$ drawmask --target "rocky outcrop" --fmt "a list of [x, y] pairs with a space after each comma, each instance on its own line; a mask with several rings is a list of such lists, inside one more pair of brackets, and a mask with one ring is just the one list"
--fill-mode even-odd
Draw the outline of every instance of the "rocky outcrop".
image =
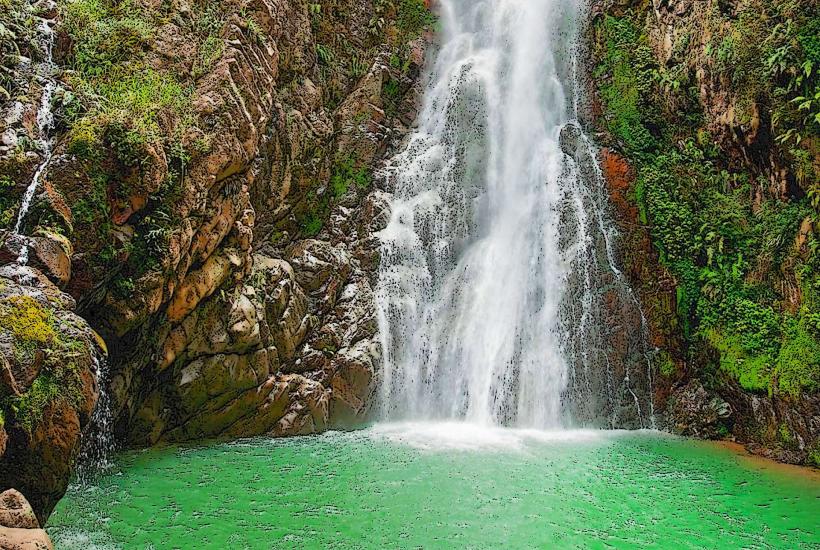
[[674, 433], [682, 435], [706, 439], [719, 439], [729, 433], [729, 420], [733, 412], [732, 407], [718, 396], [709, 392], [696, 380], [692, 380], [684, 387], [675, 392], [669, 400], [666, 407], [667, 422]]
[[[83, 304], [83, 312], [111, 345], [114, 377], [112, 384], [119, 434], [131, 446], [218, 436], [281, 435], [316, 432], [341, 423], [361, 422], [369, 401], [378, 360], [372, 281], [377, 255], [375, 237], [386, 204], [374, 191], [372, 173], [383, 152], [401, 135], [402, 119], [413, 119], [412, 87], [423, 57], [423, 42], [410, 46], [366, 27], [375, 7], [351, 3], [343, 18], [335, 9], [313, 14], [305, 3], [259, 1], [241, 7], [252, 14], [258, 31], [253, 37], [235, 14], [227, 17], [222, 33], [226, 49], [208, 73], [198, 79], [191, 100], [200, 128], [210, 127], [211, 150], [191, 155], [175, 207], [166, 246], [157, 251], [158, 269], [138, 269], [127, 256], [119, 278], [109, 285], [85, 259], [93, 251], [78, 243], [69, 289]], [[120, 238], [137, 241], [154, 204], [150, 198], [169, 168], [167, 147], [142, 166], [142, 185], [150, 186], [111, 211]], [[55, 162], [54, 176], [83, 169], [81, 160], [64, 153]], [[340, 69], [350, 60], [368, 68], [355, 78]], [[343, 30], [354, 51], [333, 50], [339, 32]], [[408, 55], [402, 68], [390, 65], [389, 57]], [[341, 97], [336, 107], [329, 107], [330, 94]], [[240, 9], [239, 3], [223, 7], [230, 12]], [[180, 24], [168, 34], [187, 32]], [[157, 54], [172, 45], [159, 42]], [[70, 194], [65, 181], [54, 184]], [[117, 292], [123, 278], [128, 292]], [[386, 100], [384, 89], [397, 90]]]
[[96, 337], [85, 321], [73, 313], [74, 299], [62, 292], [44, 275], [34, 269], [9, 265], [0, 268], [0, 396], [3, 407], [0, 423], [0, 489], [14, 488], [23, 491], [29, 496], [40, 519], [45, 519], [66, 490], [80, 445], [83, 429], [89, 424], [98, 396], [97, 367], [103, 359]]
[[[371, 238], [368, 245], [359, 243], [359, 231], [368, 236], [372, 228], [362, 220], [358, 230], [346, 233], [349, 241], [335, 244], [313, 239], [301, 241], [286, 250], [284, 260], [257, 254], [253, 256], [253, 269], [245, 284], [226, 294], [210, 298], [175, 327], [164, 341], [159, 369], [168, 382], [160, 385], [145, 399], [132, 427], [133, 444], [150, 444], [160, 440], [177, 441], [219, 436], [237, 437], [267, 433], [280, 436], [315, 432], [362, 417], [372, 391], [378, 348], [372, 341], [377, 328], [370, 280], [348, 251], [349, 247], [363, 252], [360, 246], [375, 246]], [[356, 227], [358, 221], [346, 215], [342, 219]], [[335, 228], [332, 218], [328, 230]]]
[[23, 496], [17, 491], [11, 489], [0, 494], [0, 550], [51, 550], [53, 546], [46, 532], [41, 528], [32, 508]]
[[748, 451], [789, 464], [805, 464], [820, 467], [820, 396], [803, 396], [798, 399], [754, 394], [744, 390], [739, 385], [733, 384], [721, 389], [721, 396], [732, 404], [731, 433], [736, 439], [746, 444]]
[[[361, 422], [369, 404], [378, 357], [372, 283], [378, 248], [373, 234], [385, 220], [385, 200], [364, 188], [372, 183], [371, 169], [395, 136], [383, 112], [382, 88], [396, 73], [380, 56], [333, 113], [322, 103], [322, 90], [309, 80], [292, 91], [287, 104], [276, 103], [272, 98], [246, 99], [245, 106], [270, 114], [249, 120], [259, 124], [245, 145], [253, 149], [238, 156], [232, 150], [191, 165], [189, 181], [195, 181], [197, 170], [211, 170], [213, 202], [204, 204], [205, 219], [198, 228], [185, 229], [192, 234], [171, 242], [172, 281], [152, 272], [136, 283], [138, 300], [120, 300], [109, 290], [103, 311], [91, 306], [90, 319], [102, 318], [101, 329], [109, 342], [145, 342], [155, 350], [152, 359], [132, 358], [130, 349], [114, 361], [122, 365], [114, 380], [115, 400], [123, 405], [118, 427], [132, 446], [217, 436], [235, 437], [260, 434], [285, 435], [316, 432], [341, 423]], [[305, 155], [316, 155], [316, 149], [330, 148], [329, 158], [313, 160], [313, 178], [330, 178], [334, 183], [317, 190], [306, 188]], [[322, 227], [314, 237], [305, 238], [304, 219], [318, 220]], [[224, 83], [208, 93], [210, 109], [231, 86]], [[295, 26], [301, 8], [291, 7], [293, 20], [282, 16], [270, 24]], [[278, 74], [273, 63], [268, 80], [275, 82]], [[275, 36], [288, 30], [276, 27]]]
[[[43, 520], [64, 490], [79, 439], [97, 400], [88, 327], [70, 311], [74, 308], [101, 335], [110, 351], [111, 393], [117, 437], [131, 447], [210, 437], [302, 434], [361, 422], [369, 407], [379, 362], [373, 287], [379, 252], [374, 234], [388, 221], [387, 204], [374, 175], [382, 155], [398, 142], [416, 114], [415, 90], [426, 44], [421, 34], [432, 19], [423, 0], [397, 2], [337, 0], [320, 5], [302, 0], [262, 0], [138, 2], [125, 14], [109, 3], [89, 12], [74, 2], [58, 1], [56, 11], [12, 0], [9, 18], [36, 20], [56, 29], [53, 53], [58, 69], [54, 108], [59, 124], [48, 137], [33, 122], [44, 90], [32, 68], [46, 59], [48, 32], [33, 33], [24, 53], [33, 63], [7, 58], [14, 104], [3, 104], [5, 126], [0, 154], [1, 226], [0, 262], [14, 265], [25, 242], [41, 298], [20, 276], [1, 288], [33, 297], [58, 323], [53, 341], [70, 334], [71, 350], [37, 349], [26, 364], [0, 364], [5, 397], [0, 400], [6, 428], [0, 428], [0, 449], [5, 448], [0, 486], [23, 489]], [[51, 136], [54, 149], [22, 227], [26, 240], [10, 232], [24, 191], [45, 159], [39, 143]], [[57, 363], [79, 354], [76, 384], [67, 398], [51, 387]], [[22, 421], [18, 402], [25, 402], [36, 418]], [[50, 392], [45, 402], [25, 398], [41, 388]]]

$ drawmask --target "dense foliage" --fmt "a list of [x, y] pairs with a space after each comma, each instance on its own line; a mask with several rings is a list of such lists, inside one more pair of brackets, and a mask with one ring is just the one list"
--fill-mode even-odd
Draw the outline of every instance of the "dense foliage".
[[[661, 262], [676, 278], [678, 316], [692, 357], [705, 347], [713, 350], [713, 369], [705, 368], [702, 375], [716, 384], [728, 374], [749, 390], [792, 396], [820, 389], [820, 243], [815, 232], [819, 218], [817, 161], [820, 114], [818, 18], [810, 0], [757, 0], [742, 2], [724, 14], [716, 1], [710, 10], [681, 18], [690, 27], [677, 35], [667, 64], [659, 63], [649, 41], [647, 12], [637, 10], [599, 19], [596, 24], [599, 63], [595, 73], [608, 133], [637, 169], [633, 194], [643, 223], [648, 225]], [[721, 122], [704, 105], [704, 89], [730, 92]], [[722, 121], [738, 138], [727, 132], [717, 136]]]

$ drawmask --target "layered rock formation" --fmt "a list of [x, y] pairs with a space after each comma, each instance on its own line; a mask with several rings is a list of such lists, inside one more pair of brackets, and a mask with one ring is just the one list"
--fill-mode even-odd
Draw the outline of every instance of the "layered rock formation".
[[[373, 175], [382, 156], [402, 135], [415, 116], [415, 87], [426, 46], [421, 34], [433, 20], [423, 0], [329, 1], [258, 0], [95, 3], [79, 0], [36, 5], [13, 0], [5, 27], [29, 17], [56, 29], [54, 44], [44, 43], [42, 31], [3, 45], [6, 57], [3, 143], [0, 158], [4, 210], [1, 259], [12, 265], [26, 244], [30, 263], [51, 281], [40, 302], [62, 320], [63, 308], [74, 307], [102, 337], [110, 350], [111, 387], [117, 439], [129, 447], [209, 437], [304, 434], [361, 422], [373, 390], [379, 358], [372, 286], [378, 255], [375, 234], [388, 220], [387, 205]], [[13, 395], [0, 401], [9, 437], [0, 486], [22, 489], [43, 520], [64, 490], [78, 438], [95, 404], [94, 379], [86, 368], [78, 401], [47, 394], [26, 438], [11, 422], [16, 401], [33, 398], [32, 377], [14, 381]], [[43, 136], [33, 120], [42, 106], [43, 76], [36, 70], [51, 46], [58, 66], [56, 98], [50, 105], [58, 123], [52, 136]], [[39, 166], [45, 174], [20, 228], [26, 238], [12, 234], [22, 195]], [[50, 461], [47, 488], [29, 485], [27, 472], [42, 474], [41, 447]], [[2, 287], [19, 294], [34, 293], [18, 277]], [[51, 157], [39, 145], [48, 137], [55, 143]], [[16, 329], [12, 321], [2, 324], [4, 336]]]

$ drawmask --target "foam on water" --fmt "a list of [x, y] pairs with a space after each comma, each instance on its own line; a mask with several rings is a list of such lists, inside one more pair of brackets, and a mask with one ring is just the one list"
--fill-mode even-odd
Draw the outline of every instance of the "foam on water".
[[414, 448], [433, 451], [496, 452], [521, 452], [533, 449], [535, 445], [556, 445], [590, 443], [603, 443], [630, 432], [611, 430], [607, 431], [586, 429], [568, 430], [564, 429], [550, 430], [521, 429], [462, 422], [401, 422], [379, 424], [365, 431], [368, 437]]

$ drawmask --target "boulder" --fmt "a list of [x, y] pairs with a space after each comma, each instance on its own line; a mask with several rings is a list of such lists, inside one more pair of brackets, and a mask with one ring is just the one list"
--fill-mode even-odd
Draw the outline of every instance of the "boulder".
[[52, 281], [61, 286], [65, 286], [71, 278], [71, 257], [73, 253], [73, 248], [70, 241], [65, 237], [55, 232], [40, 229], [30, 239], [29, 264], [43, 271]]
[[580, 146], [583, 132], [578, 124], [571, 122], [566, 124], [561, 128], [559, 136], [559, 144], [563, 153], [574, 158]]
[[73, 462], [78, 453], [83, 430], [89, 424], [98, 396], [97, 365], [104, 359], [97, 337], [87, 323], [73, 312], [74, 300], [62, 292], [40, 272], [33, 268], [13, 265], [0, 267], [0, 392], [7, 397], [0, 402], [3, 418], [1, 444], [5, 449], [0, 455], [0, 490], [15, 488], [27, 495], [41, 523], [45, 521], [53, 508], [64, 493], [73, 472]]
[[53, 550], [53, 546], [46, 532], [42, 529], [19, 529], [0, 527], [0, 550]]
[[697, 379], [691, 381], [685, 386], [675, 391], [669, 399], [666, 412], [667, 420], [671, 430], [677, 434], [705, 439], [717, 439], [722, 437], [728, 432], [727, 423], [733, 412], [732, 407], [719, 396], [706, 390]]
[[53, 546], [46, 532], [42, 529], [32, 508], [23, 495], [14, 489], [10, 489], [0, 494], [0, 550], [52, 550]]
[[0, 527], [24, 529], [39, 529], [40, 525], [32, 508], [23, 495], [15, 489], [10, 489], [0, 494]]

